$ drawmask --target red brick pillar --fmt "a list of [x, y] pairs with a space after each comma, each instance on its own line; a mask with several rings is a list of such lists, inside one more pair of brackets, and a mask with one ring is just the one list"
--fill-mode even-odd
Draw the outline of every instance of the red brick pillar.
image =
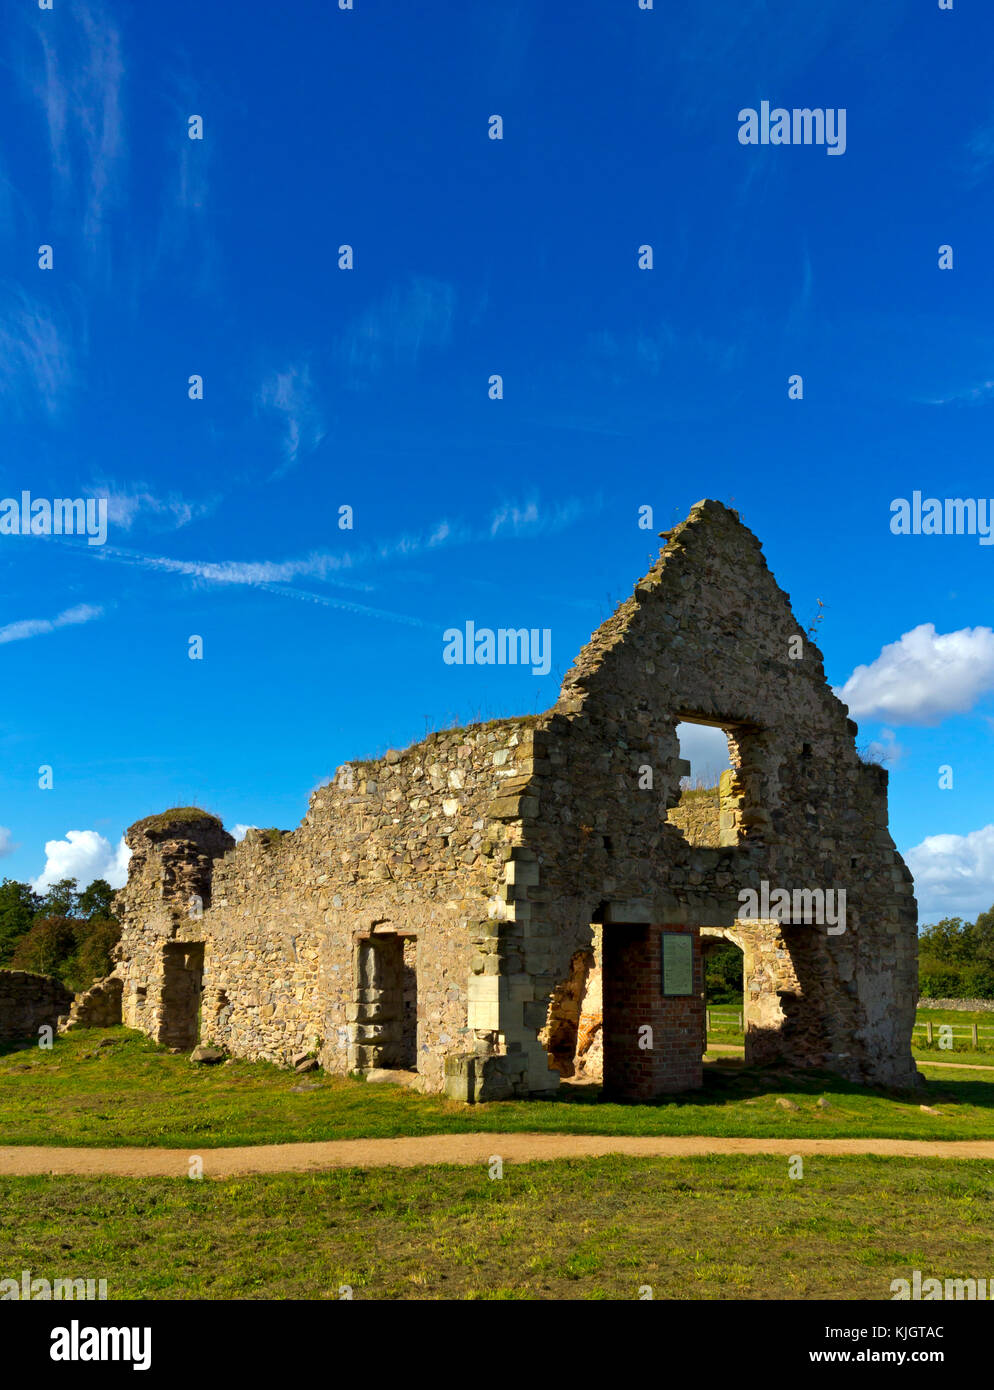
[[[703, 968], [699, 928], [680, 926], [607, 925], [603, 928], [603, 1018], [604, 1094], [613, 1098], [646, 1101], [664, 1094], [701, 1087], [703, 1076], [702, 1052], [704, 1032]], [[663, 976], [664, 938], [669, 935], [691, 938], [690, 993], [664, 995]]]

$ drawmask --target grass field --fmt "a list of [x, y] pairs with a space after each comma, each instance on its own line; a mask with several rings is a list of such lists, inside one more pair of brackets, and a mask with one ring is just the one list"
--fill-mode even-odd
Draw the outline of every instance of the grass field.
[[941, 1278], [994, 1276], [989, 1235], [994, 1223], [994, 1190], [989, 1163], [861, 1158], [807, 1159], [801, 1179], [790, 1179], [786, 1159], [724, 1156], [698, 1159], [607, 1159], [507, 1165], [497, 1180], [484, 1167], [354, 1170], [225, 1181], [19, 1178], [0, 1180], [0, 1276], [107, 1278], [109, 1298], [339, 1298], [342, 1285], [351, 1285], [355, 1299], [636, 1299], [647, 1284], [656, 1299], [888, 1299], [891, 1279], [910, 1278], [914, 1268]]
[[[994, 1065], [994, 1013], [981, 1011], [934, 1010], [917, 1010], [912, 1052], [916, 1060], [956, 1061], [981, 1065]], [[744, 1045], [744, 1036], [738, 1024], [741, 1005], [716, 1005], [709, 1008], [712, 1025], [707, 1034], [709, 1045], [740, 1046]], [[939, 1026], [950, 1023], [956, 1030], [952, 1048], [940, 1047]], [[979, 1026], [979, 1050], [973, 1049], [972, 1038], [966, 1030], [975, 1023]], [[933, 1026], [933, 1044], [928, 1046], [924, 1029], [929, 1021]]]
[[[602, 1103], [596, 1086], [563, 1086], [560, 1098], [468, 1106], [387, 1084], [375, 1084], [316, 1073], [304, 1079], [263, 1063], [236, 1061], [217, 1067], [193, 1067], [185, 1056], [168, 1054], [140, 1034], [121, 1028], [64, 1034], [51, 1049], [8, 1049], [0, 1056], [0, 1144], [16, 1144], [201, 1148], [246, 1144], [478, 1131], [492, 1132], [527, 1131], [595, 1134], [838, 1137], [850, 1136], [937, 1139], [994, 1138], [994, 1074], [935, 1069], [922, 1091], [896, 1094], [866, 1090], [824, 1073], [755, 1071], [738, 1063], [707, 1067], [705, 1089], [647, 1105]], [[777, 1104], [788, 1099], [796, 1109]]]

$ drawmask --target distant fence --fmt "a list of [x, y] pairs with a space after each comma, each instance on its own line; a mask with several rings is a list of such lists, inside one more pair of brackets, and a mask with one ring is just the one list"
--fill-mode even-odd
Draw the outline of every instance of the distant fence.
[[[915, 1023], [913, 1036], [924, 1034], [927, 1045], [934, 1045], [936, 1030], [955, 1041], [959, 1038], [969, 1038], [975, 1050], [988, 1049], [992, 1046], [988, 1040], [994, 1038], [994, 1027], [980, 1026], [976, 1023], [968, 1024], [937, 1024], [928, 1020]], [[709, 1007], [706, 1011], [706, 1025], [708, 1032], [725, 1030], [744, 1032], [744, 1020], [742, 1011], [723, 1012]]]
[[929, 1020], [923, 1023], [916, 1022], [914, 1026], [914, 1033], [925, 1033], [927, 1044], [932, 1046], [934, 1039], [934, 1030], [938, 1029], [941, 1035], [943, 1031], [947, 1037], [951, 1034], [954, 1042], [958, 1036], [970, 1036], [974, 1050], [980, 1050], [982, 1038], [994, 1037], [994, 1027], [980, 1027], [975, 1023], [965, 1025], [935, 1024]]
[[743, 1032], [743, 1013], [739, 1011], [731, 1014], [723, 1014], [711, 1009], [706, 1009], [706, 1026], [708, 1031], [726, 1029]]

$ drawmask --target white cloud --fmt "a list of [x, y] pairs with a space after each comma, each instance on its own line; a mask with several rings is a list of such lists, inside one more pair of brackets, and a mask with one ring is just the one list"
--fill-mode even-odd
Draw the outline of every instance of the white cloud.
[[919, 844], [904, 853], [904, 857], [914, 876], [920, 914], [924, 921], [946, 916], [961, 916], [972, 918], [979, 912], [988, 910], [994, 903], [994, 823], [964, 835], [940, 834], [927, 837]]
[[974, 184], [984, 181], [994, 165], [994, 121], [979, 127], [971, 134], [966, 143], [964, 169], [968, 182]]
[[92, 243], [104, 227], [109, 208], [120, 201], [119, 177], [125, 158], [122, 88], [125, 73], [119, 33], [101, 5], [82, 3], [68, 9], [69, 26], [37, 25], [44, 59], [44, 74], [33, 85], [47, 118], [53, 170], [62, 199], [82, 210], [83, 244]]
[[57, 416], [74, 379], [73, 355], [69, 345], [70, 331], [66, 321], [56, 321], [50, 311], [18, 290], [11, 294], [0, 318], [0, 398], [11, 413], [21, 415], [37, 405], [50, 416]]
[[97, 878], [103, 878], [114, 888], [123, 887], [127, 879], [127, 868], [131, 853], [122, 836], [116, 847], [94, 830], [69, 830], [64, 840], [52, 840], [45, 843], [46, 864], [40, 875], [30, 882], [35, 891], [44, 891], [54, 883], [65, 878], [76, 878], [81, 889]]
[[273, 373], [261, 386], [257, 404], [282, 416], [283, 428], [282, 450], [284, 463], [272, 476], [278, 478], [295, 465], [302, 451], [306, 453], [312, 452], [325, 436], [325, 423], [314, 397], [314, 389], [308, 365], [289, 365], [285, 371]]
[[898, 764], [907, 754], [908, 749], [899, 743], [893, 730], [889, 728], [882, 728], [879, 740], [871, 741], [867, 747], [866, 754], [868, 758], [881, 764]]
[[947, 634], [938, 634], [930, 622], [910, 630], [896, 642], [888, 644], [871, 664], [857, 666], [844, 685], [834, 690], [855, 718], [876, 717], [897, 724], [936, 724], [946, 715], [968, 712], [982, 695], [994, 688], [994, 633], [989, 627], [966, 628]]
[[4, 827], [0, 827], [0, 858], [4, 857], [12, 853], [16, 847], [13, 842], [11, 829]]
[[500, 538], [508, 535], [519, 538], [551, 533], [557, 533], [573, 525], [586, 516], [600, 509], [600, 497], [588, 502], [575, 498], [571, 498], [552, 506], [541, 504], [534, 498], [524, 503], [506, 503], [493, 513], [489, 530], [489, 538]]
[[989, 400], [994, 389], [994, 380], [985, 380], [974, 386], [969, 386], [949, 393], [943, 396], [932, 398], [927, 398], [924, 403], [932, 405], [942, 405], [961, 402], [970, 403], [979, 403]]
[[239, 823], [233, 827], [232, 834], [236, 841], [241, 841], [249, 829], [254, 829], [258, 827]]
[[85, 490], [87, 496], [106, 497], [108, 506], [107, 513], [110, 524], [128, 531], [139, 517], [153, 517], [161, 524], [178, 529], [210, 513], [217, 504], [217, 499], [201, 502], [190, 502], [175, 494], [164, 497], [156, 496], [144, 482], [126, 486], [119, 486], [112, 482], [92, 484]]
[[11, 642], [49, 633], [65, 626], [76, 625], [91, 621], [102, 616], [103, 611], [102, 607], [83, 604], [63, 611], [52, 619], [28, 619], [12, 623], [0, 628], [0, 644]]
[[176, 575], [213, 584], [248, 586], [284, 597], [420, 627], [429, 626], [423, 619], [291, 587], [295, 580], [307, 579], [351, 589], [368, 590], [373, 586], [357, 577], [357, 572], [452, 546], [522, 538], [565, 529], [601, 507], [599, 498], [586, 502], [570, 498], [551, 508], [540, 510], [539, 503], [505, 504], [493, 515], [487, 529], [443, 518], [420, 534], [408, 534], [352, 551], [333, 552], [321, 550], [279, 561], [220, 560], [179, 560], [107, 545], [83, 551], [97, 559], [135, 566], [151, 572]]
[[456, 303], [455, 289], [451, 284], [424, 277], [416, 277], [405, 288], [394, 288], [359, 317], [340, 338], [337, 346], [338, 356], [355, 371], [372, 374], [382, 369], [388, 359], [399, 365], [416, 365], [424, 348], [443, 349], [450, 343]]

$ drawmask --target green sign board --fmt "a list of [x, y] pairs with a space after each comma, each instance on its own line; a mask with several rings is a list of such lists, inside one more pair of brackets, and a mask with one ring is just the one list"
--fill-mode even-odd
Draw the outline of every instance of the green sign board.
[[694, 991], [693, 966], [693, 935], [665, 932], [662, 936], [662, 992], [664, 996], [692, 995]]

